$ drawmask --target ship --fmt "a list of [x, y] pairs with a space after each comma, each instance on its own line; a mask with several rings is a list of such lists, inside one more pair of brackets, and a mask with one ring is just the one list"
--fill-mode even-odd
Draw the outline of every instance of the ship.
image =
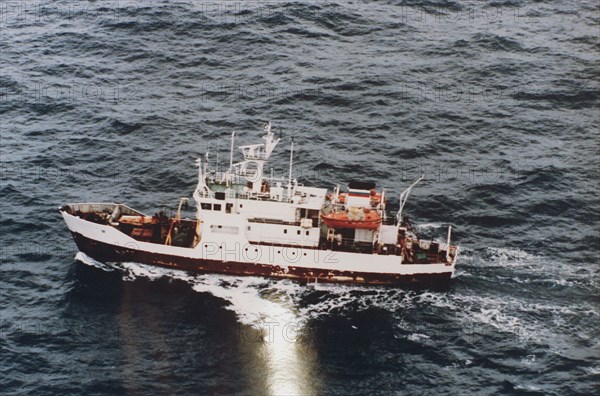
[[208, 153], [196, 161], [198, 181], [192, 196], [196, 206], [192, 218], [182, 218], [181, 211], [191, 199], [182, 197], [173, 216], [162, 211], [148, 215], [120, 203], [75, 203], [63, 205], [59, 210], [80, 252], [101, 263], [132, 262], [193, 272], [289, 279], [305, 283], [347, 283], [377, 285], [392, 285], [406, 283], [445, 283], [453, 277], [460, 247], [451, 243], [452, 226], [448, 227], [447, 239], [434, 241], [421, 238], [403, 211], [411, 190], [422, 180], [422, 176], [399, 194], [399, 206], [396, 213], [389, 211], [386, 190], [378, 191], [373, 181], [350, 181], [345, 192], [337, 185], [331, 192], [326, 188], [306, 186], [293, 177], [294, 141], [291, 141], [288, 176], [275, 176], [267, 173], [266, 164], [282, 136], [276, 138], [269, 121], [264, 127], [264, 143], [239, 146], [244, 160], [233, 163], [236, 133], [232, 133], [228, 170], [220, 170], [218, 165], [211, 167]]

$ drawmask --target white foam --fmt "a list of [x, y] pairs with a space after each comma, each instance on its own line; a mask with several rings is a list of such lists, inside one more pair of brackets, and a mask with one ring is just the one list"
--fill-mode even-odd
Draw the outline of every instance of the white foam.
[[538, 392], [542, 389], [538, 386], [537, 386], [529, 384], [530, 385], [525, 384], [521, 385], [522, 384], [516, 384], [515, 387], [516, 390], [522, 390], [534, 392]]
[[121, 269], [125, 271], [125, 275], [123, 276], [123, 280], [132, 281], [138, 278], [143, 277], [152, 280], [156, 280], [166, 276], [166, 277], [177, 278], [182, 276], [179, 274], [186, 274], [181, 271], [175, 271], [159, 267], [130, 262], [126, 262], [120, 264]]
[[431, 338], [427, 335], [418, 333], [412, 333], [414, 334], [410, 334], [407, 338], [409, 338], [407, 339], [414, 342], [418, 342], [424, 339], [428, 339]]
[[530, 266], [534, 265], [538, 266], [543, 263], [544, 258], [543, 256], [530, 253], [518, 248], [504, 248], [488, 247], [485, 252], [486, 258], [482, 261], [493, 265], [499, 265], [505, 267], [515, 267]]
[[[528, 284], [538, 282], [549, 282], [556, 286], [571, 287], [575, 286], [594, 287], [598, 278], [596, 268], [586, 263], [575, 265], [544, 254], [544, 252], [530, 252], [517, 248], [507, 248], [489, 247], [477, 252], [465, 247], [461, 247], [461, 254], [458, 260], [456, 276], [474, 277], [495, 277], [513, 283]], [[485, 272], [479, 271], [474, 274], [462, 271], [464, 267], [473, 268], [486, 268]], [[486, 270], [493, 268], [500, 268], [510, 270], [510, 277], [504, 271]]]
[[75, 257], [75, 260], [79, 261], [89, 266], [91, 266], [100, 269], [104, 271], [110, 272], [114, 270], [112, 267], [96, 260], [88, 256], [84, 253], [82, 252], [78, 252]]
[[584, 368], [584, 372], [585, 370], [588, 374], [595, 375], [599, 375], [600, 373], [600, 366], [597, 366], [593, 367], [588, 367]]
[[417, 229], [436, 229], [440, 228], [445, 227], [442, 223], [421, 223], [416, 226]]
[[265, 279], [252, 277], [244, 278], [226, 277], [214, 275], [202, 275], [191, 280], [192, 288], [198, 292], [207, 292], [231, 303], [226, 308], [234, 311], [242, 323], [253, 326], [260, 326], [267, 321], [284, 324], [299, 320], [293, 306], [291, 295], [294, 291], [282, 282], [271, 285], [276, 291], [267, 296], [260, 293], [260, 288], [265, 285]]
[[536, 360], [536, 356], [534, 355], [527, 355], [521, 359], [521, 363], [525, 364], [526, 365], [532, 365], [535, 361]]

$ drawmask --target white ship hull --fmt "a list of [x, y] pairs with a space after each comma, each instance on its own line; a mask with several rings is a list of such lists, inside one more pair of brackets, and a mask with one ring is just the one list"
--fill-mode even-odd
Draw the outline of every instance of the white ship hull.
[[135, 262], [204, 273], [215, 273], [286, 278], [307, 282], [329, 282], [371, 284], [394, 284], [406, 282], [437, 282], [449, 279], [453, 276], [457, 254], [451, 262], [420, 264], [402, 263], [402, 255], [369, 254], [330, 250], [325, 250], [313, 247], [265, 243], [253, 243], [242, 237], [217, 239], [203, 240], [194, 248], [179, 247], [136, 240], [110, 225], [98, 224], [71, 214], [63, 208], [61, 213], [80, 251], [94, 259], [103, 262]]

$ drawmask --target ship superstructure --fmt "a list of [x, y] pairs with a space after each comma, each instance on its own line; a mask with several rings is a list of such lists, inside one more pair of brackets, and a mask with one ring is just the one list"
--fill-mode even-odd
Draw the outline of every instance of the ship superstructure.
[[266, 124], [265, 144], [241, 146], [243, 161], [234, 164], [231, 158], [229, 169], [225, 172], [208, 171], [207, 160], [204, 166], [200, 165], [198, 183], [193, 195], [198, 207], [198, 217], [202, 223], [201, 230], [201, 237], [204, 242], [228, 242], [235, 241], [244, 244], [266, 244], [299, 247], [318, 248], [320, 239], [320, 212], [327, 197], [327, 190], [323, 188], [307, 187], [300, 184], [291, 175], [287, 178], [264, 175], [264, 165], [280, 139], [274, 139], [270, 124]]

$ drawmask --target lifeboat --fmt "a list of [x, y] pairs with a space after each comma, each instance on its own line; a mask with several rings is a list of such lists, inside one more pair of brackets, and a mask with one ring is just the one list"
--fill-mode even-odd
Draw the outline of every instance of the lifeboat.
[[335, 228], [341, 228], [362, 229], [375, 230], [381, 225], [382, 220], [378, 213], [366, 208], [350, 207], [348, 211], [330, 213], [328, 214], [321, 214], [321, 219], [328, 227]]

